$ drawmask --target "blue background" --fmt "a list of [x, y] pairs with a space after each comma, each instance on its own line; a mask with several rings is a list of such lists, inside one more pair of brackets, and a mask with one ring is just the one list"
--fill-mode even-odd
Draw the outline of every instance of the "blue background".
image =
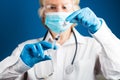
[[[42, 37], [45, 33], [46, 30], [41, 23], [41, 20], [39, 19], [38, 12], [39, 5], [38, 0], [0, 0], [0, 61], [11, 54], [15, 47], [22, 42], [26, 41], [27, 40]], [[95, 12], [98, 17], [103, 17], [109, 27], [115, 35], [119, 38], [120, 38], [120, 29], [119, 25], [120, 21], [120, 15], [119, 0], [81, 0], [81, 5], [80, 3], [81, 8], [85, 7], [89, 7]], [[89, 35], [84, 27], [76, 27], [80, 33], [86, 36], [90, 36]]]

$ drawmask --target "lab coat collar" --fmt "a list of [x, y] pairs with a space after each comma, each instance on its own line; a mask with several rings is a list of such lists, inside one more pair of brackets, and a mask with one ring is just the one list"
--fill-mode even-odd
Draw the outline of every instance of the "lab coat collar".
[[[80, 34], [74, 27], [73, 30], [76, 36], [77, 40], [77, 42], [81, 44], [85, 44], [86, 43], [85, 38], [85, 37]], [[70, 37], [63, 45], [65, 45], [74, 44], [75, 42], [75, 38], [73, 34], [73, 32]], [[49, 41], [52, 42], [53, 40], [52, 36], [49, 31], [45, 38], [45, 41]]]

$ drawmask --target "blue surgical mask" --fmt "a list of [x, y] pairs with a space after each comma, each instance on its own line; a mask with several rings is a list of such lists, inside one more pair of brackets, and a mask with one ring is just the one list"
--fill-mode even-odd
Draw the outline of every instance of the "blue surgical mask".
[[46, 24], [48, 28], [53, 32], [57, 34], [65, 31], [69, 28], [71, 27], [72, 23], [67, 22], [67, 24], [65, 20], [71, 13], [63, 12], [51, 12], [44, 14], [46, 15], [45, 22], [45, 26]]

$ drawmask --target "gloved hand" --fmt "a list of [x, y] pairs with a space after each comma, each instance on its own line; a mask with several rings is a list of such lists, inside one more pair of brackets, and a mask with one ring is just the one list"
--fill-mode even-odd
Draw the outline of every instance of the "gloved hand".
[[[47, 60], [51, 60], [51, 57], [47, 55], [44, 55], [44, 51], [52, 48], [52, 44], [48, 42], [44, 41], [41, 41], [41, 42], [33, 44], [29, 44], [25, 45], [20, 55], [20, 57], [23, 61], [24, 63], [30, 67], [31, 67], [35, 66], [33, 65], [39, 62]], [[54, 46], [54, 49], [57, 49], [57, 46]]]
[[101, 21], [100, 21], [98, 17], [97, 19], [97, 17], [93, 11], [87, 7], [88, 8], [85, 8], [78, 10], [74, 12], [69, 16], [66, 18], [66, 21], [68, 21], [72, 23], [78, 23], [79, 22], [89, 29], [89, 30], [91, 33], [95, 33], [100, 27], [101, 25]]

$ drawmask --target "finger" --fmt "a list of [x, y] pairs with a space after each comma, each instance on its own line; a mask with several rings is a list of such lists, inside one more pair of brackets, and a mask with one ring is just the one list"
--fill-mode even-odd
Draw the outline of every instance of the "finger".
[[26, 45], [26, 46], [29, 51], [30, 51], [30, 55], [35, 57], [36, 55], [37, 57], [37, 50], [34, 44], [30, 44]]
[[[66, 21], [68, 21], [68, 22], [72, 22], [72, 21], [75, 22], [75, 20], [77, 19], [77, 15], [81, 12], [81, 10], [78, 10], [74, 12], [71, 15], [66, 18]], [[73, 20], [74, 20], [74, 21]]]
[[69, 22], [71, 23], [77, 23], [79, 21], [76, 19], [74, 19]]
[[36, 47], [38, 51], [38, 56], [42, 57], [43, 59], [45, 55], [44, 56], [44, 52], [42, 47], [40, 43], [38, 43], [37, 42]]
[[[42, 46], [44, 50], [51, 49], [52, 49], [52, 43], [44, 41], [41, 41], [40, 43]], [[57, 49], [57, 48], [56, 44], [53, 49]]]

